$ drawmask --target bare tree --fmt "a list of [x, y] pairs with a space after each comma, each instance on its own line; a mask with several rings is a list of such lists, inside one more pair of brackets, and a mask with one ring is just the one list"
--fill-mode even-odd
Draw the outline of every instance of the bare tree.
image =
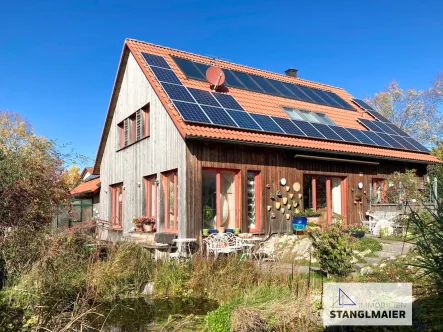
[[384, 91], [379, 92], [366, 100], [372, 107], [413, 137], [425, 145], [433, 145], [442, 140], [443, 120], [443, 73], [438, 73], [428, 89], [424, 90], [418, 90], [411, 88], [403, 90], [395, 80], [390, 82]]

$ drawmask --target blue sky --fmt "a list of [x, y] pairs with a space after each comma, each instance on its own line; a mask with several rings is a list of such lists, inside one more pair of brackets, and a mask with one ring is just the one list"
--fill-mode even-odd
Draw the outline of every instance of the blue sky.
[[300, 77], [345, 88], [356, 97], [368, 96], [384, 88], [390, 80], [396, 79], [402, 87], [426, 88], [437, 72], [443, 70], [443, 3], [438, 1], [278, 1], [168, 1], [13, 1], [3, 2], [0, 17], [0, 109], [21, 113], [34, 125], [36, 132], [63, 143], [71, 143], [77, 152], [94, 159], [124, 39], [133, 38], [281, 73], [290, 66], [298, 69]]

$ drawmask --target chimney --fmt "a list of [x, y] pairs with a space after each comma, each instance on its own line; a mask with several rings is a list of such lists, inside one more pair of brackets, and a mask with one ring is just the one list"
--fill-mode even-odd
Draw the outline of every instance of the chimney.
[[298, 71], [297, 69], [289, 68], [291, 69], [287, 69], [285, 72], [287, 76], [293, 77], [297, 77], [297, 73]]

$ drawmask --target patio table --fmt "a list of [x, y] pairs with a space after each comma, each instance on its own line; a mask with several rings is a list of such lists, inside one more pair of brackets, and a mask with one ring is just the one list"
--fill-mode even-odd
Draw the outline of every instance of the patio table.
[[193, 238], [178, 238], [173, 240], [173, 242], [176, 243], [176, 244], [178, 248], [178, 252], [181, 254], [185, 254], [183, 255], [186, 256], [189, 254], [190, 257], [192, 257], [191, 244], [197, 242], [197, 239]]

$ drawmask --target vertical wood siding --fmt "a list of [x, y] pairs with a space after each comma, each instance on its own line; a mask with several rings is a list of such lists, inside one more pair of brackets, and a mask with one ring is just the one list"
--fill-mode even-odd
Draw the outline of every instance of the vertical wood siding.
[[[187, 157], [188, 170], [187, 174], [188, 190], [188, 200], [193, 203], [187, 207], [189, 226], [189, 236], [199, 236], [201, 232], [202, 218], [202, 169], [206, 167], [235, 169], [240, 170], [240, 197], [238, 197], [240, 210], [242, 231], [247, 231], [247, 206], [246, 201], [247, 197], [246, 174], [247, 170], [260, 171], [261, 177], [260, 183], [261, 197], [260, 207], [261, 225], [261, 232], [266, 233], [269, 227], [270, 213], [267, 209], [268, 204], [272, 206], [272, 212], [276, 213], [276, 219], [271, 222], [271, 230], [278, 230], [282, 224], [284, 229], [288, 224], [281, 213], [275, 211], [274, 202], [270, 198], [270, 193], [279, 190], [286, 196], [285, 188], [280, 185], [280, 180], [283, 176], [291, 188], [289, 193], [293, 193], [296, 199], [298, 193], [295, 193], [292, 187], [295, 182], [299, 182], [301, 186], [300, 193], [303, 193], [303, 174], [320, 175], [326, 175], [346, 178], [346, 205], [347, 223], [351, 224], [359, 221], [359, 211], [365, 212], [368, 208], [369, 188], [373, 178], [384, 178], [395, 171], [402, 171], [406, 169], [417, 168], [423, 174], [427, 166], [410, 163], [375, 160], [380, 162], [379, 166], [301, 159], [294, 159], [296, 151], [268, 148], [260, 148], [235, 144], [195, 141], [187, 141]], [[356, 193], [362, 193], [362, 204], [353, 202]], [[362, 182], [364, 186], [362, 190], [358, 189], [358, 182]], [[346, 156], [340, 155], [336, 158], [346, 159]], [[267, 189], [266, 184], [270, 184], [271, 188]], [[355, 159], [351, 155], [348, 159]], [[366, 195], [362, 192], [366, 191]]]
[[[143, 177], [148, 175], [157, 174], [157, 179], [161, 181], [157, 199], [158, 223], [157, 229], [162, 232], [164, 218], [161, 179], [160, 173], [173, 169], [178, 169], [178, 220], [180, 237], [186, 233], [186, 211], [187, 201], [185, 176], [186, 148], [183, 140], [159, 99], [131, 54], [124, 69], [124, 76], [118, 94], [118, 98], [108, 138], [106, 144], [101, 164], [100, 219], [110, 220], [111, 207], [109, 186], [113, 184], [123, 182], [124, 188], [123, 233], [133, 227], [131, 220], [144, 214], [144, 192]], [[119, 151], [119, 133], [117, 124], [147, 104], [150, 103], [150, 137], [144, 139]], [[118, 240], [123, 232], [112, 232], [112, 240]]]

